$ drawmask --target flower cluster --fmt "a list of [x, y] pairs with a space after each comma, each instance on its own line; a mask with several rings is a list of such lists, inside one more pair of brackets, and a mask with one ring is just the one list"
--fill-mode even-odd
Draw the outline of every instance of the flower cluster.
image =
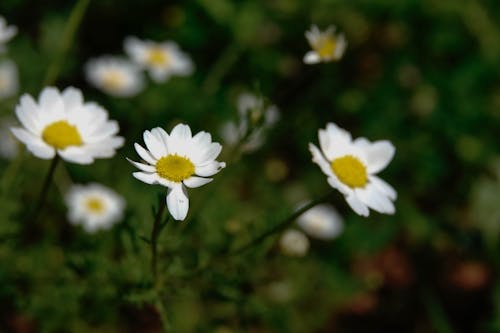
[[87, 80], [95, 87], [110, 95], [117, 97], [131, 97], [136, 95], [142, 91], [145, 85], [142, 71], [145, 70], [149, 73], [153, 81], [158, 82], [164, 82], [173, 76], [185, 76], [191, 74], [193, 70], [193, 65], [189, 57], [180, 50], [177, 44], [171, 41], [167, 41], [159, 43], [148, 40], [143, 41], [135, 37], [126, 37], [124, 44], [124, 49], [129, 58], [108, 55], [89, 60], [85, 68]]

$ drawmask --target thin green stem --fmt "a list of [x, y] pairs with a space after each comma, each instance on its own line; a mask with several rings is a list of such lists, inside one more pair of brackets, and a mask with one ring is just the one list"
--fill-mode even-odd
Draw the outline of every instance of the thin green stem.
[[432, 325], [437, 333], [454, 333], [452, 326], [451, 326], [444, 310], [439, 302], [435, 296], [429, 292], [425, 292], [424, 296], [427, 309], [430, 321]]
[[289, 224], [295, 220], [301, 215], [310, 209], [319, 204], [327, 201], [332, 195], [335, 191], [331, 191], [323, 197], [312, 201], [295, 212], [286, 218], [258, 236], [244, 245], [231, 252], [230, 251], [230, 255], [235, 255], [240, 254], [244, 252], [265, 240], [265, 239], [286, 228]]
[[155, 218], [151, 235], [151, 269], [155, 285], [157, 280], [157, 246], [158, 238], [162, 228], [166, 223], [162, 225], [162, 216], [166, 206], [166, 202], [165, 199], [160, 197], [159, 200], [159, 206], [156, 212]]
[[36, 220], [38, 217], [45, 203], [48, 191], [52, 182], [55, 171], [57, 166], [60, 159], [58, 155], [56, 154], [54, 158], [52, 159], [48, 172], [46, 176], [40, 192], [38, 198], [36, 206], [34, 213], [34, 218], [32, 219]]
[[43, 86], [47, 86], [53, 84], [58, 77], [65, 59], [65, 57], [71, 46], [75, 35], [78, 28], [82, 20], [86, 10], [89, 4], [90, 0], [79, 0], [72, 10], [69, 18], [64, 30], [59, 48], [53, 62], [50, 64], [43, 83]]

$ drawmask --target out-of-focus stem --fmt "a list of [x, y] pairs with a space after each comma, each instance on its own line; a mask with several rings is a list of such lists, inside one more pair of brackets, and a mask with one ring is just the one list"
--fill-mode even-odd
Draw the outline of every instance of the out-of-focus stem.
[[33, 217], [33, 221], [37, 219], [45, 203], [48, 191], [54, 175], [57, 165], [59, 161], [59, 155], [56, 154], [52, 161], [45, 179], [41, 190], [37, 200], [37, 202]]
[[90, 0], [79, 0], [75, 6], [72, 10], [69, 18], [67, 24], [66, 24], [58, 51], [52, 62], [49, 66], [43, 84], [43, 86], [53, 85], [60, 73], [65, 57], [71, 46], [75, 35], [78, 28], [82, 20]]

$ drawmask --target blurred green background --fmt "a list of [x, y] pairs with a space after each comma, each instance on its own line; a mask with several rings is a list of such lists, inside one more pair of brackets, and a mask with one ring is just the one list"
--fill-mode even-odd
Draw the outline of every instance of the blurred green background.
[[[239, 1], [217, 0], [180, 1], [91, 0], [54, 83], [59, 89], [71, 85], [82, 89], [86, 99], [100, 102], [118, 122], [127, 143], [113, 159], [99, 161], [90, 166], [66, 165], [58, 170], [42, 221], [34, 225], [21, 217], [24, 208], [33, 205], [49, 163], [22, 151], [13, 161], [1, 160], [0, 241], [0, 332], [158, 332], [162, 330], [149, 270], [149, 246], [144, 240], [152, 229], [151, 207], [164, 188], [148, 186], [132, 178], [133, 168], [124, 157], [136, 158], [132, 143], [141, 141], [142, 131], [159, 125], [169, 130], [180, 121], [188, 123], [194, 131], [207, 130], [220, 142], [219, 127], [224, 121], [236, 118], [236, 98], [242, 90], [261, 94], [279, 107], [282, 116], [259, 151], [230, 161], [212, 184], [190, 191], [191, 206], [188, 221], [170, 223], [161, 235], [160, 248], [163, 283], [161, 296], [173, 332], [500, 332], [500, 285], [496, 273], [500, 265], [498, 234], [500, 230], [500, 2], [491, 0], [356, 0], [301, 1], [295, 0]], [[239, 257], [222, 257], [204, 270], [197, 271], [212, 256], [244, 243], [291, 213], [300, 200], [319, 197], [330, 189], [323, 174], [312, 162], [307, 143], [317, 141], [317, 130], [332, 121], [361, 137], [392, 140], [397, 150], [394, 160], [381, 175], [398, 191], [395, 216], [373, 213], [366, 219], [353, 214], [339, 193], [332, 202], [345, 220], [345, 232], [332, 242], [313, 240], [307, 257], [289, 258], [280, 253], [274, 236]], [[159, 41], [173, 39], [192, 58], [197, 70], [190, 77], [176, 77], [161, 85], [149, 82], [147, 90], [131, 99], [112, 98], [87, 85], [82, 68], [88, 59], [105, 54], [123, 54], [123, 39], [130, 35]], [[20, 30], [3, 56], [16, 62], [20, 77], [20, 93], [39, 94], [51, 63], [58, 57], [63, 33], [75, 1], [1, 0], [0, 14]], [[100, 182], [116, 190], [127, 199], [127, 218], [109, 231], [90, 235], [67, 223], [63, 195], [70, 183]], [[345, 33], [349, 44], [342, 61], [307, 67], [301, 59], [309, 47], [303, 33], [314, 23], [323, 29], [332, 23]], [[18, 96], [0, 101], [1, 116], [13, 116]], [[220, 160], [230, 158], [224, 150]]]

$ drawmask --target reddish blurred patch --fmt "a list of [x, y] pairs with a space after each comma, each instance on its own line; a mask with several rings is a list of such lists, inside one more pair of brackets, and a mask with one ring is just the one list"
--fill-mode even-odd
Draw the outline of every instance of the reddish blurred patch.
[[491, 273], [489, 268], [484, 264], [480, 262], [476, 261], [465, 261], [457, 263], [453, 266], [448, 274], [448, 281], [455, 287], [467, 291], [474, 291], [482, 288], [488, 285], [491, 279]]

